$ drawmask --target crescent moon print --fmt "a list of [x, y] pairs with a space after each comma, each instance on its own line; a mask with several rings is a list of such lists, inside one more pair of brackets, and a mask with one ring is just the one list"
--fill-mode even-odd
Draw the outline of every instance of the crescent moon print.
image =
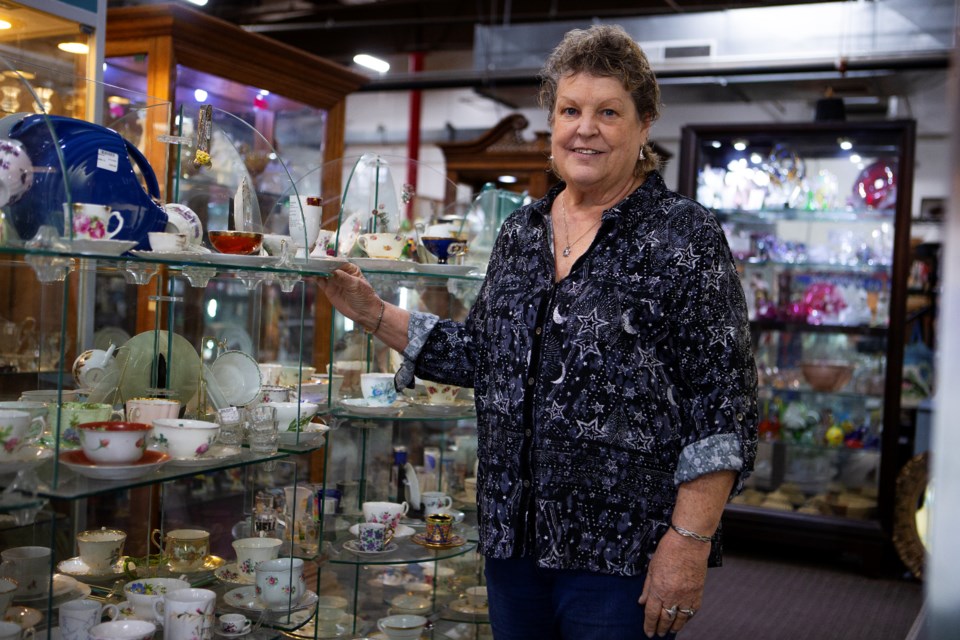
[[565, 323], [566, 319], [559, 314], [559, 309], [555, 306], [553, 313], [553, 321], [557, 324], [561, 325]]
[[557, 379], [550, 381], [554, 384], [559, 384], [563, 382], [566, 374], [566, 370], [565, 363], [561, 361], [560, 363], [561, 369], [561, 373]]
[[622, 315], [621, 318], [623, 330], [627, 333], [631, 335], [637, 335], [638, 332], [636, 328], [631, 325], [629, 319], [629, 311], [625, 311]]

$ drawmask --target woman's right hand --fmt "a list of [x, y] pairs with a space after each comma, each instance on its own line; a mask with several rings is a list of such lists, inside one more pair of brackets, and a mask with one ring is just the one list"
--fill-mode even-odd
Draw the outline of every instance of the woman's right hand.
[[355, 322], [368, 329], [372, 329], [376, 323], [381, 306], [381, 300], [363, 275], [359, 267], [352, 263], [347, 263], [331, 273], [328, 279], [318, 279], [319, 286], [333, 306], [341, 313]]

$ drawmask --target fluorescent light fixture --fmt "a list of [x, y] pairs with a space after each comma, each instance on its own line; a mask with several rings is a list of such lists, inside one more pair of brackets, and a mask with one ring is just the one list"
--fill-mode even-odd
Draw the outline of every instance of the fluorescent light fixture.
[[36, 75], [31, 72], [23, 70], [5, 70], [2, 74], [4, 77], [16, 79], [21, 78], [25, 80], [31, 80], [35, 79]]
[[354, 62], [359, 65], [370, 69], [379, 73], [386, 73], [390, 68], [390, 64], [383, 60], [367, 54], [356, 54], [353, 59]]
[[208, 92], [202, 89], [196, 89], [194, 92], [194, 97], [196, 101], [202, 103], [206, 101], [208, 97]]
[[12, 23], [8, 21], [0, 19], [0, 30], [4, 30], [11, 29], [12, 27]]
[[518, 181], [517, 177], [512, 175], [502, 175], [498, 177], [498, 181], [502, 183], [509, 184], [513, 184]]
[[77, 54], [86, 54], [89, 52], [89, 48], [87, 44], [79, 42], [62, 42], [57, 45], [58, 49], [68, 53]]

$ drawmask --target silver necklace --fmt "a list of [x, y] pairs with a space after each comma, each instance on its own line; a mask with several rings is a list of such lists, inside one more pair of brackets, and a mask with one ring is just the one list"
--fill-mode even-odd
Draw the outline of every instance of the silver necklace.
[[569, 235], [569, 231], [567, 217], [567, 212], [565, 204], [565, 192], [560, 196], [561, 200], [560, 202], [566, 241], [566, 244], [561, 254], [565, 257], [569, 257], [573, 246], [574, 246], [596, 227], [602, 222], [602, 218], [589, 227], [585, 232], [572, 242], [570, 242]]

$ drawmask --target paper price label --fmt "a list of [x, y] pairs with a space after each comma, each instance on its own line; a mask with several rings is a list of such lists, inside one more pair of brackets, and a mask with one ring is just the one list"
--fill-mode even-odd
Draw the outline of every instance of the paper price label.
[[98, 149], [97, 162], [97, 168], [115, 172], [118, 170], [119, 162], [119, 158], [118, 154], [102, 149]]

